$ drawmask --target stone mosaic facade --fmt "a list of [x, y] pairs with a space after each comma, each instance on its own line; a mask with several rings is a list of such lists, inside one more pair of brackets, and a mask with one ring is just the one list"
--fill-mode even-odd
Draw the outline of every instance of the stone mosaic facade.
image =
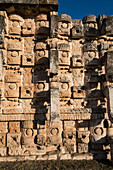
[[100, 15], [98, 19], [93, 15], [86, 16], [83, 20], [77, 19], [72, 19], [67, 14], [58, 15], [58, 4], [57, 0], [41, 0], [37, 1], [19, 0], [1, 0], [0, 3], [0, 157], [0, 161], [31, 160], [48, 160], [60, 158], [61, 160], [66, 159], [80, 160], [81, 159], [111, 159], [113, 155], [113, 67], [113, 16]]

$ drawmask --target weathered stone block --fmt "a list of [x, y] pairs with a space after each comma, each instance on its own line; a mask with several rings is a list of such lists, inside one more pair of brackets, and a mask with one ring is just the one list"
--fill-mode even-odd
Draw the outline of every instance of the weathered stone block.
[[25, 66], [34, 66], [34, 55], [33, 54], [29, 56], [29, 54], [26, 54], [22, 56], [22, 65]]
[[82, 38], [84, 35], [84, 30], [82, 22], [82, 20], [78, 20], [80, 19], [76, 20], [72, 20], [72, 27], [73, 25], [72, 30], [72, 38]]
[[34, 35], [35, 31], [35, 26], [34, 19], [26, 19], [25, 18], [24, 23], [22, 26], [22, 34], [25, 36], [30, 35]]
[[5, 95], [4, 93], [5, 97], [19, 97], [19, 87], [18, 83], [5, 83]]
[[8, 131], [8, 122], [0, 122], [0, 133], [7, 133]]
[[11, 133], [20, 132], [20, 122], [9, 122], [9, 132]]
[[39, 65], [41, 64], [48, 65], [49, 63], [49, 56], [48, 58], [49, 54], [49, 51], [47, 50], [39, 50], [41, 51], [36, 51], [35, 54], [35, 63]]
[[0, 133], [0, 147], [5, 147], [6, 145], [6, 133], [4, 134], [5, 133]]
[[106, 66], [105, 64], [106, 68], [105, 67], [106, 71], [106, 77], [108, 81], [112, 82], [113, 80], [112, 81], [113, 77], [112, 79], [113, 69], [113, 51], [108, 51], [107, 53], [106, 62]]
[[93, 23], [97, 22], [96, 16], [94, 15], [88, 15], [84, 17], [83, 22], [86, 23], [92, 22]]
[[53, 74], [58, 74], [58, 51], [56, 50], [50, 50], [50, 73]]
[[75, 67], [83, 67], [83, 57], [79, 55], [73, 55], [72, 58], [72, 66]]
[[10, 50], [21, 51], [22, 49], [22, 45], [21, 38], [19, 37], [14, 37], [16, 38], [12, 37], [8, 40], [7, 49]]
[[21, 133], [8, 133], [7, 136], [7, 145], [8, 147], [13, 146], [19, 146], [20, 145]]
[[14, 65], [20, 65], [20, 53], [16, 51], [8, 51], [7, 56], [7, 64]]
[[81, 153], [79, 154], [84, 153], [88, 153], [88, 144], [78, 143], [78, 153]]
[[106, 141], [106, 128], [104, 128], [103, 123], [103, 119], [101, 122], [101, 118], [99, 121], [99, 119], [95, 121], [93, 121], [91, 122], [90, 127], [91, 136], [90, 136], [92, 144], [93, 143], [105, 143]]
[[28, 86], [28, 85], [21, 87], [21, 98], [33, 98], [33, 85]]
[[8, 153], [11, 157], [12, 156], [22, 155], [22, 151], [21, 146], [9, 146], [8, 149]]
[[51, 88], [51, 92], [50, 90], [51, 96], [51, 120], [55, 121], [59, 121], [60, 116], [59, 109], [59, 88]]
[[59, 64], [62, 65], [70, 65], [70, 53], [68, 52], [63, 51], [59, 51], [58, 54]]

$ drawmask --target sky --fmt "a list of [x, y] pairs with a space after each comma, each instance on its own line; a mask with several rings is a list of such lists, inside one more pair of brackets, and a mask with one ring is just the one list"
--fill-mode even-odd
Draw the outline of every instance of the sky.
[[108, 16], [111, 15], [113, 15], [113, 0], [58, 0], [59, 2], [59, 15], [62, 14], [67, 14], [71, 16], [73, 20], [74, 19], [82, 19], [86, 16], [90, 14], [96, 15], [98, 18], [99, 14], [104, 14]]

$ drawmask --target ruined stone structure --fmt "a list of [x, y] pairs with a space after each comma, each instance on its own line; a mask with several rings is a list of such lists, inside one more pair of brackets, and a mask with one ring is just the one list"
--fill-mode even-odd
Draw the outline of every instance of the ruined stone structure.
[[30, 160], [49, 160], [58, 158], [63, 159], [111, 159], [113, 155], [113, 68], [113, 16], [100, 15], [98, 19], [93, 15], [86, 16], [83, 20], [77, 19], [74, 20], [66, 14], [58, 15], [58, 0], [0, 0], [0, 161]]

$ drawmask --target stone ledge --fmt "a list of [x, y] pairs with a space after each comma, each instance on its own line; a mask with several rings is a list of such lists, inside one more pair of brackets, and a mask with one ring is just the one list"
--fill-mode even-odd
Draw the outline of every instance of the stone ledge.
[[58, 5], [58, 0], [0, 0], [0, 3], [6, 3], [11, 4], [9, 3], [18, 4], [36, 4], [38, 5], [41, 4], [39, 5], [43, 4], [54, 5]]

